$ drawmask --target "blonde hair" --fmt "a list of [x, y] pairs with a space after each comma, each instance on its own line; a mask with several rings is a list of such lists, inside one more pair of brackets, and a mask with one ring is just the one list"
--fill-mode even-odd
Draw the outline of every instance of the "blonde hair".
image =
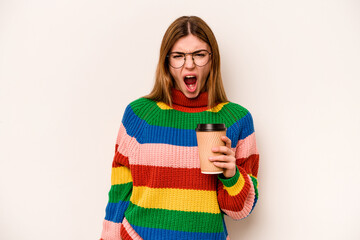
[[150, 94], [143, 97], [156, 101], [160, 101], [172, 106], [171, 89], [175, 87], [174, 82], [169, 70], [167, 55], [171, 50], [177, 40], [185, 36], [192, 34], [208, 44], [212, 53], [211, 59], [212, 65], [205, 87], [208, 93], [208, 107], [214, 107], [218, 103], [229, 101], [226, 96], [222, 81], [220, 66], [220, 56], [217, 41], [211, 29], [201, 18], [194, 16], [182, 16], [177, 19], [169, 26], [164, 35], [162, 40], [159, 59], [156, 71], [155, 82], [153, 89]]

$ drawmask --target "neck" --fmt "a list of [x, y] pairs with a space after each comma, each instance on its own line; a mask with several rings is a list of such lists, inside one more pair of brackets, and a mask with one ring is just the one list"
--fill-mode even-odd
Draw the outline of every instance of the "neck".
[[179, 89], [172, 88], [172, 100], [173, 108], [176, 110], [187, 112], [199, 112], [204, 111], [208, 109], [208, 94], [206, 91], [202, 92], [200, 92], [198, 96], [195, 98], [188, 98], [184, 95], [182, 91], [178, 90]]

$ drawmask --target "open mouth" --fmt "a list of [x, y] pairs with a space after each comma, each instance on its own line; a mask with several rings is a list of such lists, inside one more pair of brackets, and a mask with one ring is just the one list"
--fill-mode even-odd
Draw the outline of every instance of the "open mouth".
[[197, 79], [195, 75], [189, 75], [184, 77], [184, 81], [187, 89], [189, 92], [194, 92], [196, 90], [197, 84]]

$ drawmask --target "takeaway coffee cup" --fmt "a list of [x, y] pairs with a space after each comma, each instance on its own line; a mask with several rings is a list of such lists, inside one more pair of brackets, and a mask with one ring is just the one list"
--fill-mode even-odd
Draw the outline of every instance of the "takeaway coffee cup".
[[201, 172], [204, 174], [218, 174], [223, 173], [223, 169], [216, 166], [208, 159], [211, 156], [215, 156], [222, 155], [222, 153], [216, 153], [211, 150], [212, 147], [224, 145], [225, 147], [225, 143], [221, 140], [221, 136], [226, 136], [226, 128], [225, 124], [198, 124], [196, 130], [195, 128], [197, 138], [199, 154]]

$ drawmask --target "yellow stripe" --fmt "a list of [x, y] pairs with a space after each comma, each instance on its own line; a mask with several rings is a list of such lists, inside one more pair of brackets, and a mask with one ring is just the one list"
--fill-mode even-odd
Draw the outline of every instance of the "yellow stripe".
[[[209, 109], [205, 111], [214, 112], [219, 112], [222, 108], [225, 105], [229, 103], [230, 102], [223, 102], [225, 103], [221, 103], [214, 107], [210, 109]], [[168, 105], [163, 102], [157, 102], [157, 106], [161, 109], [164, 110], [174, 109], [172, 108]]]
[[173, 109], [171, 107], [166, 104], [162, 102], [157, 102], [158, 107], [164, 110], [166, 110]]
[[220, 213], [219, 206], [217, 200], [217, 195], [216, 191], [195, 190], [185, 189], [157, 188], [141, 187], [134, 187], [130, 201], [138, 206], [145, 208], [151, 208], [172, 210], [192, 212]]
[[133, 181], [132, 178], [131, 173], [129, 168], [122, 166], [120, 167], [112, 168], [111, 179], [111, 185], [122, 184], [128, 183]]
[[240, 174], [238, 181], [233, 185], [235, 186], [230, 187], [226, 187], [225, 185], [223, 186], [226, 191], [227, 191], [230, 196], [234, 196], [238, 195], [243, 188], [245, 183], [245, 180], [242, 174]]
[[214, 107], [210, 109], [209, 109], [205, 111], [215, 112], [219, 112], [222, 108], [223, 106], [229, 103], [230, 102], [223, 102], [225, 103], [221, 103]]

